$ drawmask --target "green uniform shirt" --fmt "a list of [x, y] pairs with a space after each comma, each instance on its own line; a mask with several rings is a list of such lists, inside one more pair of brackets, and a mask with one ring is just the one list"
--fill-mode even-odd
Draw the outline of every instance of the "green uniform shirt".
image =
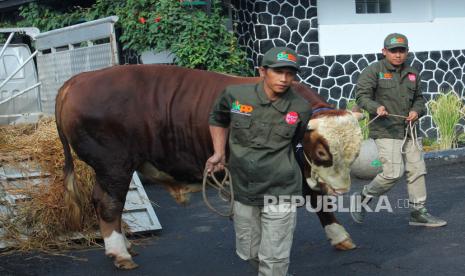
[[[399, 68], [396, 68], [384, 59], [368, 66], [361, 74], [358, 80], [356, 88], [356, 102], [359, 107], [366, 110], [370, 115], [371, 120], [377, 115], [376, 111], [379, 106], [383, 105], [389, 114], [408, 116], [409, 111], [416, 111], [419, 117], [425, 114], [426, 110], [425, 104], [426, 102], [420, 90], [420, 78], [417, 70], [405, 64]], [[388, 116], [378, 118], [369, 125], [369, 136], [374, 139], [382, 138], [403, 139], [405, 130], [406, 122], [404, 118]]]
[[226, 128], [230, 127], [229, 136], [229, 155], [228, 166], [232, 176], [235, 199], [244, 204], [258, 206], [262, 206], [264, 195], [278, 196], [283, 195], [301, 195], [302, 178], [300, 169], [294, 155], [293, 144], [302, 138], [311, 114], [311, 110], [308, 102], [290, 88], [279, 98], [273, 102], [268, 99], [263, 88], [263, 81], [257, 84], [235, 85], [226, 88], [216, 101], [210, 115], [209, 124]]

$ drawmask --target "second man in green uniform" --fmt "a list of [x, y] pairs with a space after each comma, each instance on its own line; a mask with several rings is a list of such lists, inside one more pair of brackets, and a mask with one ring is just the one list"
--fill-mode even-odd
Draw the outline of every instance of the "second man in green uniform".
[[[446, 221], [432, 216], [425, 207], [426, 197], [425, 177], [426, 169], [421, 147], [415, 140], [414, 130], [406, 127], [411, 126], [415, 127], [414, 123], [426, 112], [425, 101], [420, 90], [420, 77], [417, 70], [405, 64], [408, 52], [408, 41], [406, 36], [396, 33], [388, 35], [385, 39], [382, 51], [385, 58], [368, 66], [359, 77], [356, 88], [356, 101], [358, 106], [368, 112], [372, 121], [369, 127], [369, 136], [375, 140], [383, 170], [368, 185], [364, 186], [361, 194], [362, 200], [382, 195], [391, 189], [396, 182], [401, 178], [405, 170], [407, 174], [407, 185], [411, 210], [409, 225], [437, 227], [446, 225]], [[362, 223], [366, 212], [363, 208], [355, 208], [351, 215], [355, 222]]]

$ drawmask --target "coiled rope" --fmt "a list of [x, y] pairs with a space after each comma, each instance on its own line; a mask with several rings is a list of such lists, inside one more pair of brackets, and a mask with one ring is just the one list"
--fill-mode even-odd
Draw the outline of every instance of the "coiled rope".
[[[203, 199], [208, 208], [220, 216], [232, 218], [233, 214], [234, 194], [233, 192], [232, 179], [230, 172], [225, 166], [224, 169], [224, 177], [220, 182], [215, 175], [215, 173], [209, 173], [206, 168], [204, 171], [202, 186], [202, 191]], [[207, 185], [208, 185], [214, 188], [218, 191], [218, 195], [220, 199], [226, 202], [229, 201], [229, 210], [225, 212], [222, 212], [213, 207], [208, 199], [206, 191]]]

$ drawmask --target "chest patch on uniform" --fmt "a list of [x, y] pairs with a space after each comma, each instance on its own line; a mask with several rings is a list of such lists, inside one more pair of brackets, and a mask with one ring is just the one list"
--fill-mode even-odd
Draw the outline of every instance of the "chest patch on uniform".
[[232, 103], [232, 105], [231, 112], [244, 115], [250, 116], [252, 111], [253, 111], [253, 106], [239, 103], [239, 101], [237, 100]]
[[408, 79], [413, 82], [416, 81], [416, 75], [412, 73], [409, 73], [408, 75]]
[[379, 79], [391, 80], [393, 77], [392, 73], [386, 73], [380, 72], [379, 75]]
[[285, 117], [285, 121], [289, 124], [296, 124], [298, 120], [298, 113], [293, 111], [291, 111], [287, 113]]

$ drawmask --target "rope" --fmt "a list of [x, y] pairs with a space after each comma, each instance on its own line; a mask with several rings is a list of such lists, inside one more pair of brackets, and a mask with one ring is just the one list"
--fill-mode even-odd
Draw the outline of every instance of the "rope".
[[[423, 147], [419, 144], [417, 130], [415, 126], [417, 122], [416, 120], [413, 124], [410, 120], [407, 126], [406, 126], [404, 138], [401, 147], [401, 153], [404, 154], [408, 152], [403, 150], [405, 144], [407, 140], [409, 131], [410, 131], [410, 134], [412, 141], [413, 146], [416, 146], [421, 152], [422, 148]], [[377, 115], [364, 126], [364, 130], [365, 129], [373, 122], [381, 116]], [[387, 116], [404, 118], [405, 120], [408, 116], [404, 116], [395, 114], [387, 114]]]
[[417, 147], [418, 150], [422, 151], [422, 146], [419, 144], [417, 134], [417, 130], [415, 126], [416, 122], [412, 124], [411, 120], [408, 125], [406, 127], [405, 134], [401, 147], [401, 153], [404, 154], [408, 152], [403, 150], [405, 144], [407, 140], [409, 130], [410, 128], [410, 134], [412, 141], [412, 145]]
[[[393, 114], [388, 114], [385, 116], [398, 117], [406, 119], [408, 117], [406, 116], [399, 115]], [[364, 129], [367, 128], [369, 124], [370, 124], [380, 117], [380, 115], [377, 115], [377, 116], [373, 118], [373, 119], [368, 122], [364, 128]]]
[[312, 163], [306, 154], [305, 151], [302, 150], [303, 152], [304, 157], [306, 161], [311, 168], [312, 166], [313, 168]]
[[[202, 191], [203, 199], [208, 208], [214, 212], [221, 216], [226, 217], [232, 218], [233, 214], [234, 195], [233, 192], [232, 180], [231, 175], [227, 167], [224, 167], [224, 172], [225, 174], [222, 180], [220, 181], [216, 178], [215, 173], [208, 173], [206, 168], [204, 171], [202, 186]], [[218, 190], [218, 196], [224, 201], [230, 201], [229, 207], [229, 211], [226, 213], [221, 212], [212, 206], [208, 199], [206, 192], [207, 184]], [[226, 186], [230, 186], [228, 190]]]

